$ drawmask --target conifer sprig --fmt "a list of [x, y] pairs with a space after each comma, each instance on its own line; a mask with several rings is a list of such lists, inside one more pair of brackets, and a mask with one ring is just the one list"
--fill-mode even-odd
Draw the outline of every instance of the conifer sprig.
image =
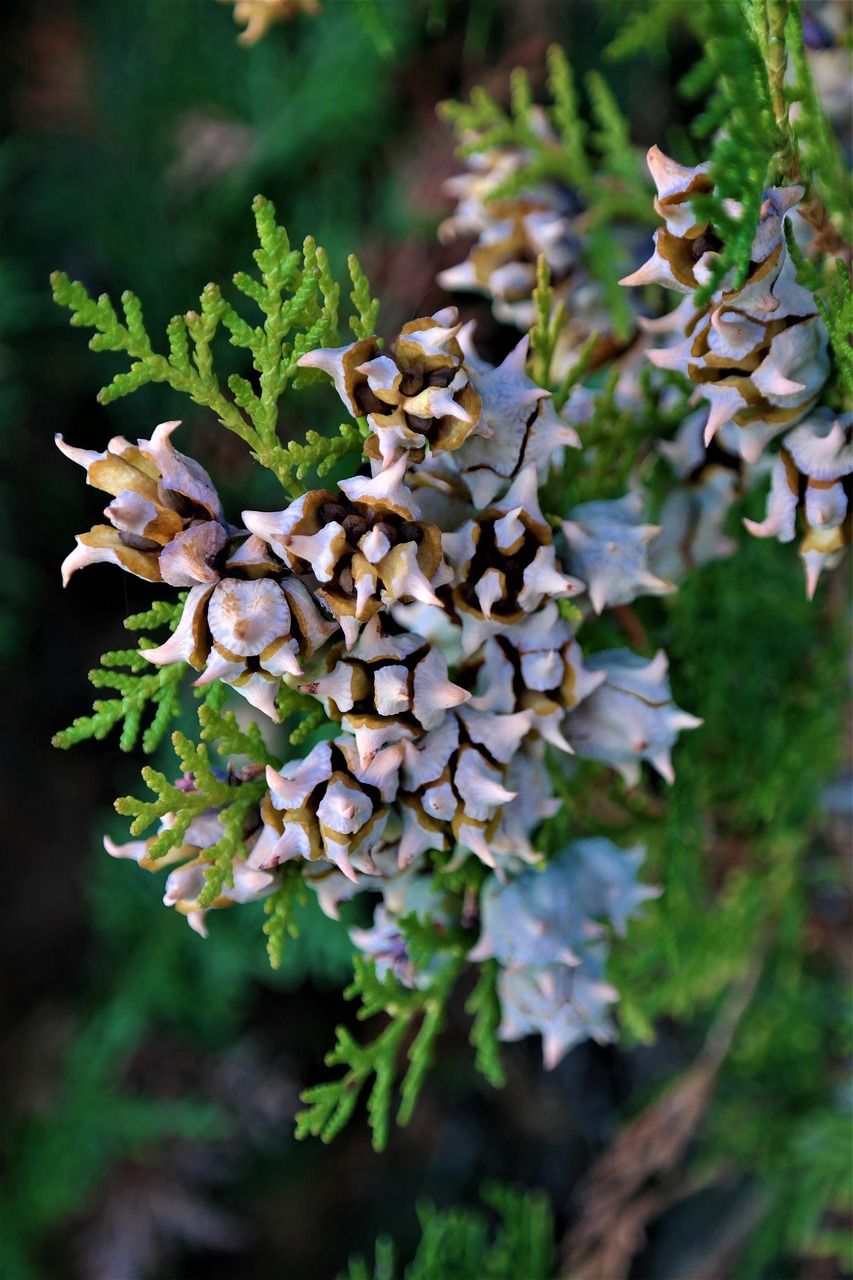
[[[333, 279], [325, 251], [307, 236], [301, 249], [292, 249], [285, 229], [277, 225], [273, 203], [260, 195], [252, 203], [260, 246], [254, 253], [261, 279], [240, 271], [232, 279], [237, 289], [259, 307], [264, 321], [254, 327], [224, 298], [218, 285], [209, 283], [201, 293], [199, 310], [176, 316], [167, 325], [168, 356], [155, 352], [144, 323], [141, 301], [128, 290], [122, 296], [123, 322], [106, 294], [94, 300], [81, 282], [73, 282], [61, 271], [51, 276], [55, 300], [72, 311], [71, 325], [96, 329], [90, 348], [125, 353], [132, 359], [129, 372], [117, 374], [97, 398], [106, 404], [151, 382], [165, 383], [215, 413], [221, 425], [234, 432], [248, 445], [257, 461], [274, 472], [291, 497], [304, 492], [301, 480], [312, 467], [324, 474], [346, 454], [361, 451], [361, 434], [356, 424], [344, 424], [336, 438], [309, 431], [307, 443], [282, 445], [277, 436], [278, 401], [288, 385], [297, 389], [318, 379], [317, 372], [299, 367], [299, 357], [318, 347], [335, 345], [338, 335], [339, 286]], [[228, 333], [230, 343], [250, 352], [258, 389], [243, 375], [231, 374], [224, 388], [215, 372], [212, 345], [221, 324]], [[374, 325], [378, 306], [355, 256], [349, 260], [356, 314], [350, 323], [357, 333]]]
[[198, 709], [198, 718], [201, 729], [201, 739], [210, 744], [218, 744], [218, 753], [227, 758], [243, 754], [255, 763], [280, 768], [283, 761], [269, 750], [256, 723], [251, 721], [241, 728], [233, 711], [223, 709], [228, 693], [227, 687], [218, 680], [204, 690], [204, 702]]
[[357, 339], [367, 339], [375, 334], [380, 306], [379, 299], [372, 297], [369, 282], [355, 253], [348, 256], [348, 268], [353, 287], [350, 297], [356, 312], [350, 317], [349, 326]]
[[[819, 97], [803, 37], [802, 0], [736, 0], [723, 4], [661, 3], [651, 0], [628, 18], [607, 52], [613, 59], [665, 47], [666, 36], [675, 21], [687, 22], [703, 45], [703, 55], [682, 81], [681, 88], [688, 97], [707, 98], [704, 110], [692, 128], [700, 140], [720, 132], [710, 162], [716, 191], [694, 201], [698, 212], [708, 215], [719, 235], [725, 232], [724, 248], [708, 283], [696, 295], [699, 306], [706, 302], [727, 271], [735, 268], [735, 288], [745, 279], [760, 204], [756, 193], [771, 185], [803, 182], [807, 194], [798, 209], [823, 235], [826, 250], [836, 254], [853, 242], [853, 182], [840, 145]], [[740, 216], [734, 216], [723, 206], [727, 196], [743, 205]], [[800, 106], [794, 122], [790, 117], [793, 104]]]
[[680, 90], [688, 97], [708, 97], [705, 108], [692, 126], [695, 136], [704, 140], [723, 130], [716, 139], [709, 163], [713, 190], [692, 199], [698, 218], [709, 220], [723, 246], [710, 272], [709, 279], [695, 293], [696, 306], [705, 306], [728, 272], [733, 274], [732, 289], [742, 288], [749, 270], [752, 244], [759, 221], [764, 189], [780, 177], [775, 159], [785, 152], [789, 142], [775, 113], [766, 58], [761, 45], [769, 39], [764, 0], [738, 0], [734, 4], [698, 8], [694, 23], [703, 44], [703, 55], [682, 80]]
[[293, 688], [283, 682], [276, 699], [278, 709], [282, 722], [298, 716], [298, 723], [288, 736], [292, 746], [299, 746], [318, 728], [329, 721], [322, 705], [316, 699]]
[[532, 90], [526, 73], [520, 68], [512, 72], [510, 109], [506, 112], [482, 87], [473, 90], [468, 104], [448, 100], [440, 105], [440, 114], [454, 126], [461, 141], [457, 151], [462, 158], [498, 147], [514, 146], [528, 153], [523, 163], [489, 193], [488, 200], [503, 199], [548, 179], [564, 183], [582, 195], [587, 207], [583, 217], [586, 226], [604, 225], [626, 215], [652, 225], [648, 186], [637, 149], [631, 145], [628, 123], [600, 76], [591, 75], [587, 80], [591, 118], [596, 127], [592, 132], [584, 116], [572, 68], [560, 46], [552, 46], [548, 52], [548, 91], [552, 102], [542, 110], [554, 133], [537, 128]]
[[298, 910], [308, 901], [308, 891], [300, 867], [295, 863], [285, 865], [281, 886], [264, 901], [264, 910], [268, 917], [263, 926], [263, 931], [267, 938], [267, 949], [270, 965], [275, 971], [281, 967], [285, 947], [289, 938], [295, 939], [300, 935], [296, 919]]
[[565, 312], [563, 300], [556, 302], [547, 260], [543, 254], [537, 259], [537, 284], [532, 295], [536, 311], [536, 319], [529, 334], [530, 372], [533, 380], [553, 393], [554, 405], [558, 412], [562, 409], [573, 387], [579, 383], [588, 371], [593, 352], [600, 338], [598, 331], [591, 333], [579, 349], [575, 360], [558, 385], [554, 385], [552, 366], [560, 336]]
[[498, 1037], [498, 1030], [501, 1019], [501, 1011], [497, 991], [497, 978], [499, 967], [496, 960], [491, 959], [482, 963], [477, 982], [465, 1005], [466, 1012], [473, 1016], [473, 1021], [469, 1040], [475, 1051], [475, 1067], [494, 1088], [502, 1088], [505, 1082], [505, 1075], [501, 1061]]
[[410, 990], [401, 986], [390, 973], [380, 980], [373, 962], [357, 956], [354, 961], [354, 980], [344, 994], [349, 999], [360, 997], [362, 1003], [357, 1015], [360, 1021], [383, 1013], [391, 1019], [371, 1042], [362, 1046], [346, 1027], [338, 1026], [336, 1047], [326, 1056], [327, 1065], [348, 1068], [340, 1079], [307, 1088], [301, 1096], [307, 1108], [297, 1116], [296, 1137], [316, 1136], [329, 1143], [346, 1124], [353, 1113], [363, 1087], [373, 1078], [367, 1106], [374, 1148], [381, 1152], [387, 1143], [395, 1081], [399, 1075], [398, 1058], [405, 1036], [418, 1022], [420, 1027], [408, 1050], [409, 1065], [402, 1074], [397, 1122], [405, 1124], [410, 1118], [434, 1055], [435, 1041], [444, 1024], [447, 1002], [465, 960], [461, 955], [451, 955], [426, 989]]
[[[119, 746], [125, 752], [133, 751], [142, 733], [142, 748], [148, 754], [154, 753], [170, 724], [181, 712], [180, 691], [188, 664], [180, 662], [156, 669], [144, 658], [144, 649], [155, 647], [155, 641], [148, 636], [142, 636], [136, 649], [115, 650], [101, 656], [101, 668], [89, 672], [89, 681], [97, 689], [114, 689], [119, 696], [94, 701], [92, 715], [79, 717], [68, 728], [57, 733], [52, 740], [54, 746], [65, 749], [91, 738], [102, 741], [117, 725], [122, 724]], [[174, 630], [183, 607], [183, 598], [175, 603], [155, 602], [148, 611], [127, 618], [124, 625], [129, 630], [152, 630], [167, 624]], [[143, 732], [143, 721], [149, 713], [152, 717]]]
[[853, 331], [853, 286], [849, 267], [842, 259], [836, 261], [837, 273], [837, 285], [829, 289], [826, 296], [816, 295], [816, 302], [827, 329], [829, 340], [844, 398], [848, 405], [853, 401], [853, 347], [850, 342]]
[[814, 262], [806, 258], [789, 223], [786, 227], [786, 242], [797, 272], [798, 281], [815, 295], [815, 301], [826, 327], [830, 346], [834, 359], [832, 368], [840, 386], [841, 397], [845, 404], [853, 400], [853, 346], [850, 341], [853, 330], [853, 283], [851, 279], [851, 267], [841, 258], [835, 260], [835, 272], [819, 269]]
[[376, 1242], [375, 1267], [369, 1267], [360, 1256], [350, 1259], [348, 1273], [339, 1276], [337, 1280], [395, 1280], [398, 1275], [408, 1280], [444, 1280], [449, 1277], [465, 1280], [550, 1280], [554, 1273], [554, 1225], [548, 1197], [544, 1193], [488, 1183], [480, 1192], [484, 1204], [492, 1211], [495, 1227], [479, 1209], [471, 1210], [456, 1206], [440, 1210], [428, 1203], [420, 1204], [417, 1209], [422, 1235], [414, 1257], [403, 1273], [398, 1272], [396, 1250], [391, 1239], [382, 1236]]
[[665, 55], [667, 39], [675, 17], [681, 16], [678, 4], [660, 4], [653, 0], [645, 7], [638, 5], [626, 13], [622, 0], [610, 0], [610, 6], [618, 17], [619, 33], [603, 51], [609, 60], [617, 61], [628, 57], [641, 55], [645, 59], [661, 60]]
[[211, 864], [206, 874], [206, 886], [199, 900], [200, 909], [208, 906], [218, 895], [223, 885], [233, 883], [231, 870], [235, 856], [245, 856], [243, 826], [251, 810], [259, 804], [266, 790], [265, 777], [235, 783], [229, 775], [214, 771], [206, 744], [196, 744], [179, 730], [171, 736], [181, 773], [193, 777], [193, 790], [185, 790], [172, 783], [163, 773], [147, 765], [142, 771], [143, 780], [157, 798], [148, 802], [132, 796], [120, 797], [114, 804], [118, 813], [132, 818], [131, 835], [138, 836], [169, 813], [171, 825], [160, 832], [150, 847], [148, 855], [154, 862], [182, 843], [193, 820], [207, 810], [216, 809], [218, 818], [224, 829], [222, 838], [203, 852]]
[[[801, 0], [790, 0], [787, 21], [788, 48], [795, 79], [788, 90], [791, 101], [801, 104], [793, 131], [796, 141], [799, 177], [806, 183], [807, 189], [803, 212], [819, 225], [823, 222], [821, 205], [836, 226], [840, 241], [849, 245], [853, 242], [853, 179], [841, 147], [819, 98], [805, 46]], [[816, 198], [810, 188], [814, 182], [817, 187], [817, 209], [812, 208]]]
[[309, 472], [316, 471], [318, 476], [325, 476], [346, 456], [360, 456], [363, 448], [364, 436], [356, 423], [351, 422], [341, 424], [337, 435], [325, 436], [312, 429], [307, 431], [305, 444], [291, 440], [285, 445], [275, 444], [268, 454], [268, 465], [280, 476], [285, 474], [289, 476], [291, 487], [297, 485], [302, 488], [300, 483]]
[[537, 260], [537, 283], [533, 293], [533, 299], [536, 310], [536, 319], [529, 336], [530, 368], [532, 378], [541, 386], [548, 388], [551, 380], [551, 366], [562, 328], [565, 312], [565, 305], [562, 300], [556, 303], [547, 259], [543, 253]]

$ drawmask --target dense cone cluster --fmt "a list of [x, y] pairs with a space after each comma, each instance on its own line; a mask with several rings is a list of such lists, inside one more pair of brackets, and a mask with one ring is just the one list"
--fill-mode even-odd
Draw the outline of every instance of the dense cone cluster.
[[609, 1009], [619, 995], [604, 979], [609, 937], [598, 921], [607, 918], [618, 934], [624, 933], [627, 918], [658, 891], [637, 882], [637, 873], [645, 852], [641, 847], [623, 850], [602, 837], [573, 841], [552, 860], [543, 872], [527, 871], [510, 883], [491, 882], [482, 897], [483, 932], [473, 957], [480, 960], [496, 958], [501, 966], [499, 989], [502, 1011], [501, 1037], [511, 1041], [532, 1033], [542, 1033], [545, 1067], [553, 1067], [571, 1047], [589, 1037], [605, 1044], [616, 1036]]
[[[577, 193], [556, 182], [544, 180], [519, 186], [519, 173], [531, 164], [532, 150], [504, 144], [469, 154], [466, 171], [448, 180], [445, 190], [457, 201], [454, 213], [440, 224], [439, 237], [447, 243], [469, 242], [465, 259], [437, 274], [437, 283], [450, 292], [476, 292], [488, 298], [496, 320], [526, 332], [536, 321], [536, 304], [533, 296], [537, 283], [537, 262], [544, 257], [556, 298], [563, 308], [563, 323], [554, 362], [555, 373], [560, 377], [574, 363], [578, 350], [594, 331], [602, 335], [602, 349], [611, 350], [610, 319], [601, 284], [591, 277], [583, 258], [587, 242], [583, 224], [583, 205]], [[529, 118], [539, 146], [557, 150], [560, 144], [544, 114], [534, 109]], [[463, 135], [463, 144], [473, 140]]]
[[[822, 571], [838, 563], [850, 538], [851, 415], [815, 407], [830, 371], [826, 331], [813, 294], [798, 281], [786, 236], [806, 231], [797, 210], [805, 189], [795, 185], [765, 190], [747, 278], [738, 289], [725, 276], [705, 307], [696, 307], [692, 296], [706, 283], [723, 246], [713, 226], [694, 210], [694, 197], [712, 191], [707, 164], [683, 167], [653, 147], [647, 157], [657, 190], [655, 209], [665, 224], [656, 232], [653, 257], [621, 283], [629, 285], [660, 284], [687, 296], [670, 316], [644, 324], [653, 335], [663, 335], [666, 345], [648, 353], [656, 366], [685, 373], [696, 390], [696, 399], [709, 402], [706, 415], [686, 420], [677, 440], [660, 445], [684, 484], [671, 493], [660, 519], [665, 531], [655, 559], [662, 571], [677, 580], [692, 565], [733, 548], [721, 530], [725, 514], [740, 490], [743, 470], [731, 458], [738, 455], [746, 466], [773, 471], [767, 519], [744, 522], [752, 534], [788, 542], [795, 538], [798, 513], [803, 537], [800, 546], [810, 598]], [[704, 420], [704, 445], [714, 444], [717, 456], [703, 458], [696, 425]], [[775, 461], [767, 458], [767, 446], [779, 440]], [[681, 549], [686, 534], [693, 546]]]
[[[543, 254], [560, 295], [568, 295], [580, 272], [582, 239], [572, 227], [581, 207], [576, 195], [552, 182], [542, 182], [507, 196], [502, 189], [517, 185], [513, 180], [531, 157], [523, 148], [504, 146], [474, 153], [468, 160], [468, 171], [449, 180], [445, 190], [458, 201], [454, 213], [443, 222], [438, 233], [443, 241], [475, 238], [464, 261], [438, 274], [438, 283], [447, 290], [470, 290], [489, 296], [496, 319], [525, 331], [536, 321], [533, 294], [537, 278], [537, 259]], [[558, 145], [544, 114], [534, 113], [532, 117], [540, 142]]]
[[[474, 956], [495, 955], [502, 965], [503, 1036], [542, 1031], [549, 1066], [582, 1035], [609, 1036], [602, 931], [589, 923], [598, 914], [622, 921], [620, 902], [642, 900], [633, 876], [641, 855], [595, 841], [571, 847], [544, 875], [524, 869], [541, 861], [536, 831], [559, 808], [550, 777], [573, 753], [607, 763], [633, 783], [644, 760], [671, 780], [670, 752], [679, 730], [700, 723], [673, 705], [663, 652], [650, 662], [626, 651], [584, 656], [560, 602], [575, 599], [601, 609], [672, 588], [648, 566], [648, 545], [658, 528], [645, 524], [636, 496], [578, 507], [564, 524], [542, 513], [539, 490], [554, 461], [581, 441], [526, 372], [526, 339], [496, 368], [479, 359], [452, 308], [408, 323], [385, 353], [373, 338], [307, 354], [301, 364], [329, 374], [345, 407], [369, 428], [363, 467], [332, 489], [310, 489], [279, 512], [244, 511], [240, 526], [228, 525], [207, 474], [171, 447], [169, 423], [137, 447], [115, 440], [102, 456], [60, 445], [113, 500], [97, 535], [83, 535], [65, 570], [106, 558], [143, 577], [187, 591], [172, 637], [143, 655], [156, 666], [183, 661], [199, 672], [198, 686], [222, 680], [274, 722], [291, 690], [320, 704], [333, 731], [281, 767], [254, 767], [253, 782], [267, 788], [241, 827], [245, 852], [212, 907], [266, 896], [297, 869], [331, 915], [354, 893], [381, 893], [372, 929], [352, 932], [357, 945], [410, 986], [428, 978], [409, 957], [399, 920], [414, 908], [449, 921], [462, 904], [430, 890], [436, 857], [454, 869], [473, 856], [487, 869], [482, 906], [485, 931]], [[200, 898], [225, 819], [214, 808], [195, 819], [171, 855], [166, 898], [203, 931]], [[493, 939], [507, 911], [533, 910], [547, 886], [566, 897], [548, 954], [532, 959]], [[151, 868], [148, 843], [109, 848]], [[466, 906], [466, 924], [477, 922], [477, 903]]]
[[805, 191], [801, 187], [771, 188], [764, 193], [759, 224], [752, 247], [750, 270], [743, 285], [736, 289], [725, 279], [706, 307], [694, 307], [691, 295], [710, 279], [710, 270], [723, 245], [712, 226], [694, 213], [691, 196], [712, 190], [706, 164], [690, 168], [676, 163], [654, 146], [649, 153], [649, 165], [658, 193], [654, 208], [666, 224], [655, 233], [655, 251], [647, 263], [621, 282], [630, 285], [657, 283], [687, 295], [684, 302], [664, 322], [655, 322], [657, 330], [675, 335], [677, 344], [650, 353], [655, 365], [684, 372], [711, 407], [705, 431], [706, 444], [729, 422], [737, 426], [740, 451], [747, 461], [756, 461], [767, 443], [803, 417], [816, 400], [828, 373], [826, 333], [812, 294], [797, 282], [795, 268], [785, 238], [785, 229]]
[[834, 567], [840, 560], [853, 534], [853, 413], [836, 415], [826, 408], [816, 410], [800, 425], [785, 436], [778, 456], [774, 463], [766, 518], [761, 522], [745, 520], [746, 527], [758, 537], [775, 537], [782, 542], [794, 540], [799, 510], [804, 533], [798, 549], [804, 562], [809, 597], [813, 597], [822, 569]]

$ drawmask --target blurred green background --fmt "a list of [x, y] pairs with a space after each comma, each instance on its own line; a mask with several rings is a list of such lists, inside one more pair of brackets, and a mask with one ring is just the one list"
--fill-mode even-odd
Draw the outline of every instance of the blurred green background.
[[[203, 285], [249, 266], [255, 239], [249, 204], [258, 190], [272, 198], [294, 241], [313, 233], [341, 272], [348, 251], [358, 252], [382, 304], [382, 333], [447, 302], [433, 280], [459, 253], [436, 243], [435, 228], [450, 206], [440, 186], [458, 167], [435, 103], [484, 83], [500, 101], [517, 64], [541, 87], [548, 44], [562, 42], [580, 75], [597, 66], [630, 5], [548, 0], [330, 0], [319, 15], [277, 26], [254, 48], [239, 46], [231, 6], [207, 0], [34, 0], [4, 9], [2, 181], [4, 230], [0, 252], [0, 498], [6, 875], [4, 898], [4, 1272], [12, 1280], [331, 1277], [390, 1230], [406, 1259], [418, 1242], [417, 1199], [473, 1206], [484, 1178], [540, 1188], [551, 1198], [559, 1234], [578, 1219], [577, 1185], [620, 1126], [693, 1061], [718, 1001], [754, 951], [770, 885], [779, 893], [761, 979], [688, 1162], [695, 1191], [654, 1213], [630, 1275], [680, 1277], [696, 1252], [717, 1262], [702, 1275], [842, 1276], [838, 1185], [848, 1169], [843, 978], [850, 956], [850, 896], [840, 877], [846, 828], [819, 800], [843, 767], [839, 727], [845, 695], [844, 582], [839, 574], [809, 609], [793, 552], [752, 542], [737, 559], [699, 572], [670, 607], [651, 601], [645, 619], [673, 655], [678, 704], [705, 716], [707, 729], [678, 748], [679, 780], [667, 803], [625, 815], [651, 829], [655, 873], [668, 887], [659, 916], [630, 937], [617, 964], [628, 1032], [624, 1049], [584, 1045], [546, 1076], [537, 1041], [507, 1046], [508, 1087], [498, 1094], [474, 1078], [462, 993], [416, 1118], [377, 1158], [360, 1118], [329, 1149], [291, 1137], [299, 1090], [319, 1077], [336, 1021], [353, 1016], [340, 996], [350, 962], [347, 936], [313, 911], [278, 975], [265, 962], [260, 907], [218, 914], [205, 943], [159, 904], [160, 882], [104, 855], [101, 835], [126, 836], [111, 799], [139, 788], [138, 763], [108, 741], [57, 754], [48, 739], [92, 703], [85, 674], [102, 652], [122, 643], [121, 619], [151, 599], [146, 583], [97, 567], [61, 591], [58, 565], [101, 506], [51, 441], [57, 430], [75, 445], [102, 450], [110, 435], [147, 436], [158, 421], [183, 416], [179, 446], [205, 462], [231, 511], [280, 501], [271, 484], [204, 412], [157, 386], [101, 409], [94, 395], [120, 365], [93, 353], [49, 297], [48, 274], [57, 267], [116, 300], [125, 287], [141, 296], [151, 334], [194, 304]], [[682, 139], [690, 114], [672, 87], [697, 51], [687, 28], [674, 23], [665, 54], [620, 65], [610, 79], [640, 147]], [[338, 411], [327, 396], [304, 395], [281, 430], [297, 433]], [[485, 354], [507, 349], [484, 304], [470, 303]], [[225, 346], [221, 367], [239, 367]]]

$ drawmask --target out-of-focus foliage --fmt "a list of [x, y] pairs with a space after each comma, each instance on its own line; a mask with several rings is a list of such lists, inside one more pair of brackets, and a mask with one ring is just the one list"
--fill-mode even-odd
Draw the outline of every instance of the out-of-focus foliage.
[[377, 1241], [375, 1267], [371, 1268], [361, 1257], [352, 1259], [345, 1280], [422, 1280], [516, 1280], [523, 1275], [526, 1280], [547, 1280], [554, 1275], [555, 1257], [552, 1214], [546, 1198], [540, 1194], [495, 1184], [483, 1188], [482, 1199], [497, 1217], [499, 1226], [493, 1230], [483, 1212], [455, 1209], [439, 1210], [428, 1204], [421, 1205], [418, 1213], [422, 1234], [414, 1257], [401, 1273], [398, 1269], [393, 1242], [385, 1238]]
[[156, 1162], [161, 1143], [180, 1136], [203, 1145], [233, 1134], [240, 1123], [232, 1104], [212, 1103], [201, 1094], [172, 1098], [138, 1091], [128, 1076], [135, 1058], [155, 1036], [171, 1035], [201, 1054], [216, 1055], [235, 1043], [265, 983], [282, 993], [309, 979], [320, 984], [341, 984], [351, 971], [351, 948], [346, 934], [323, 916], [313, 901], [296, 909], [295, 922], [299, 936], [291, 940], [274, 979], [257, 950], [253, 962], [246, 938], [259, 927], [240, 912], [229, 913], [215, 948], [206, 947], [187, 928], [156, 910], [156, 885], [123, 876], [124, 867], [98, 853], [92, 869], [90, 895], [100, 954], [99, 975], [86, 990], [78, 1015], [69, 1027], [56, 1096], [48, 1112], [12, 1120], [5, 1133], [8, 1167], [15, 1172], [5, 1191], [4, 1261], [9, 1276], [22, 1280], [49, 1274], [40, 1264], [53, 1231], [76, 1214], [118, 1161]]

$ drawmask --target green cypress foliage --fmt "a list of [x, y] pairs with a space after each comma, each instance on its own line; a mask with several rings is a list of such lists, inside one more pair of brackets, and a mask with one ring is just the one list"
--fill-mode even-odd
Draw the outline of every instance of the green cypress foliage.
[[[225, 299], [219, 286], [211, 283], [202, 291], [199, 308], [174, 317], [167, 327], [168, 355], [155, 353], [145, 326], [140, 301], [130, 290], [122, 294], [123, 324], [107, 295], [94, 300], [83, 285], [56, 271], [52, 277], [55, 300], [72, 311], [71, 324], [96, 330], [89, 344], [92, 349], [126, 353], [131, 358], [130, 372], [118, 374], [99, 394], [100, 403], [108, 404], [150, 382], [163, 382], [215, 413], [219, 422], [246, 442], [258, 462], [272, 471], [293, 498], [304, 491], [301, 481], [312, 468], [325, 475], [346, 454], [361, 454], [362, 436], [354, 423], [343, 424], [336, 436], [310, 431], [305, 444], [278, 441], [278, 402], [288, 386], [298, 389], [318, 380], [317, 371], [298, 368], [299, 357], [316, 348], [336, 345], [340, 286], [333, 280], [325, 251], [307, 236], [301, 249], [292, 249], [285, 229], [277, 225], [273, 203], [260, 195], [253, 203], [259, 246], [254, 255], [261, 279], [242, 271], [234, 275], [233, 284], [242, 295], [257, 305], [264, 322], [253, 326]], [[212, 345], [221, 327], [228, 333], [230, 343], [247, 351], [259, 382], [258, 393], [246, 377], [233, 373], [223, 386], [215, 371]], [[355, 255], [349, 261], [355, 312], [349, 323], [356, 333], [366, 336], [375, 327], [378, 305]]]
[[403, 1124], [409, 1121], [434, 1055], [435, 1040], [442, 1029], [447, 1002], [462, 966], [461, 956], [451, 956], [426, 988], [412, 990], [402, 987], [390, 973], [379, 979], [374, 963], [357, 956], [354, 961], [354, 978], [344, 995], [349, 999], [360, 998], [359, 1019], [364, 1020], [382, 1014], [390, 1019], [370, 1043], [360, 1044], [346, 1027], [338, 1026], [336, 1047], [325, 1058], [327, 1066], [345, 1066], [345, 1074], [336, 1080], [308, 1087], [301, 1096], [307, 1108], [297, 1116], [296, 1137], [316, 1136], [329, 1143], [351, 1118], [361, 1092], [372, 1076], [373, 1082], [366, 1105], [375, 1151], [386, 1147], [400, 1051], [409, 1028], [419, 1027], [407, 1053], [409, 1064], [402, 1074], [397, 1122]]
[[481, 1188], [481, 1199], [497, 1218], [497, 1228], [492, 1228], [482, 1211], [456, 1208], [440, 1210], [427, 1202], [418, 1207], [421, 1237], [414, 1257], [403, 1273], [398, 1271], [396, 1251], [391, 1240], [382, 1237], [376, 1244], [375, 1268], [371, 1268], [360, 1258], [352, 1258], [347, 1273], [338, 1280], [394, 1280], [399, 1274], [402, 1280], [521, 1280], [548, 1280], [555, 1275], [556, 1259], [553, 1218], [547, 1198], [543, 1193], [493, 1183]]
[[[89, 672], [90, 683], [97, 689], [114, 689], [119, 697], [96, 700], [92, 715], [78, 718], [67, 728], [54, 735], [53, 744], [63, 750], [91, 737], [102, 741], [118, 723], [123, 723], [118, 746], [126, 753], [134, 749], [142, 732], [142, 748], [149, 755], [157, 749], [171, 723], [181, 712], [180, 690], [187, 668], [186, 663], [176, 663], [160, 668], [153, 667], [144, 657], [144, 649], [156, 647], [154, 640], [144, 635], [136, 649], [112, 651], [101, 656], [102, 667]], [[147, 612], [127, 618], [124, 625], [129, 630], [150, 630], [168, 624], [172, 630], [177, 625], [183, 605], [183, 597], [178, 603], [156, 602]], [[141, 730], [145, 715], [151, 715], [147, 728]]]

